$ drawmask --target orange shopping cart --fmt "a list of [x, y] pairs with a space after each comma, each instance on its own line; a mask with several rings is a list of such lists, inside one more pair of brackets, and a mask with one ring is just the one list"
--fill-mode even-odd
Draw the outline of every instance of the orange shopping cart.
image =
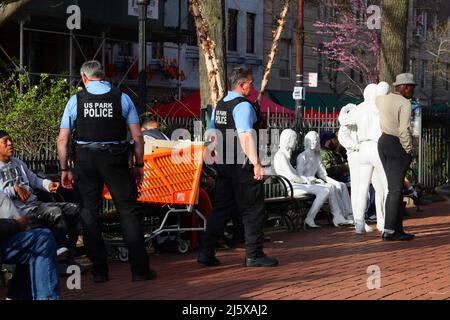
[[[159, 226], [146, 237], [146, 243], [148, 247], [154, 238], [159, 235], [166, 232], [176, 232], [178, 235], [183, 232], [190, 231], [204, 231], [206, 228], [206, 218], [194, 207], [198, 200], [198, 193], [205, 149], [204, 143], [199, 142], [192, 142], [186, 146], [186, 144], [181, 148], [162, 148], [151, 154], [144, 155], [144, 176], [143, 181], [139, 189], [138, 201], [147, 204], [154, 204], [158, 206], [168, 208]], [[179, 215], [185, 213], [195, 214], [201, 222], [198, 227], [182, 227]], [[128, 261], [128, 251], [123, 243], [115, 245], [119, 253], [119, 259], [122, 261]], [[179, 252], [183, 253], [189, 251], [189, 246], [187, 242], [179, 237], [177, 239]], [[168, 224], [169, 216], [178, 214], [177, 224]], [[103, 197], [111, 200], [111, 196], [105, 186]]]

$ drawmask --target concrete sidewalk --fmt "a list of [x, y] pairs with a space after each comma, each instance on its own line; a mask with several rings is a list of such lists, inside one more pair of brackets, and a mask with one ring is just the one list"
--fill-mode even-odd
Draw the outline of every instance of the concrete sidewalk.
[[[158, 280], [135, 283], [130, 281], [131, 277], [128, 264], [117, 262], [110, 263], [111, 281], [101, 284], [94, 284], [90, 275], [82, 276], [81, 290], [63, 289], [63, 299], [173, 299], [177, 300], [194, 299], [351, 299], [450, 299], [450, 203], [440, 202], [422, 207], [423, 212], [417, 214], [414, 208], [408, 208], [411, 216], [405, 220], [406, 231], [416, 234], [416, 239], [406, 242], [382, 242], [378, 231], [365, 235], [356, 235], [351, 228], [337, 228], [326, 226], [318, 230], [303, 230], [293, 233], [281, 233], [271, 234], [272, 242], [266, 244], [266, 254], [279, 258], [281, 266], [274, 268], [243, 268], [244, 250], [240, 248], [233, 250], [219, 251], [218, 257], [222, 262], [222, 266], [211, 268], [202, 267], [196, 263], [196, 252], [184, 254], [168, 253], [150, 256], [152, 266], [158, 273]], [[371, 287], [377, 287], [376, 274], [371, 274], [379, 270], [380, 289], [368, 290], [368, 279]], [[66, 280], [61, 278], [61, 287], [66, 288]]]

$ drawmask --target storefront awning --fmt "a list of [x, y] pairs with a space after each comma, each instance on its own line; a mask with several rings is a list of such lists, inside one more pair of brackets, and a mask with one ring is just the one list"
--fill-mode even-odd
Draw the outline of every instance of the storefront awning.
[[[349, 103], [359, 104], [362, 100], [355, 98], [347, 96], [343, 96], [337, 99], [332, 95], [327, 94], [311, 93], [307, 92], [303, 106], [308, 109], [321, 110], [325, 111], [326, 110], [330, 111], [334, 108], [338, 110], [343, 106]], [[283, 106], [291, 109], [295, 109], [295, 101], [292, 97], [292, 92], [282, 91], [270, 91], [269, 94], [272, 99], [279, 104]]]

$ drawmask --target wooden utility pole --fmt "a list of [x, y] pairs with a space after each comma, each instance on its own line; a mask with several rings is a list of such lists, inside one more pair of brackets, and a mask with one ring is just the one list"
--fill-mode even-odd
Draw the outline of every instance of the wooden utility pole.
[[383, 5], [381, 23], [381, 52], [380, 75], [380, 81], [385, 81], [391, 84], [395, 81], [395, 76], [400, 73], [406, 72], [406, 49], [407, 35], [408, 13], [408, 0], [384, 0]]

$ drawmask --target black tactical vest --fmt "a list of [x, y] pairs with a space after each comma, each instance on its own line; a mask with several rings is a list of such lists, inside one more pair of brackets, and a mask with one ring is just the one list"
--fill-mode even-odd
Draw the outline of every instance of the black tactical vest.
[[122, 94], [119, 89], [113, 88], [107, 93], [98, 95], [89, 93], [86, 89], [77, 94], [77, 114], [76, 125], [77, 135], [76, 140], [81, 141], [93, 142], [114, 141], [125, 141], [127, 137], [127, 127], [126, 120], [122, 114], [121, 98]]
[[[235, 107], [242, 102], [246, 102], [250, 103], [256, 112], [257, 120], [253, 125], [253, 128], [256, 132], [256, 136], [258, 139], [258, 131], [260, 127], [260, 112], [254, 107], [256, 106], [243, 97], [238, 97], [226, 102], [222, 99], [217, 104], [215, 110], [214, 122], [216, 130], [220, 131], [223, 139], [222, 150], [218, 149], [223, 153], [223, 164], [238, 164], [238, 162], [245, 158], [245, 156], [239, 142], [237, 135], [236, 126], [233, 117], [233, 112]], [[221, 143], [220, 138], [218, 143]], [[227, 134], [227, 129], [229, 133]]]

